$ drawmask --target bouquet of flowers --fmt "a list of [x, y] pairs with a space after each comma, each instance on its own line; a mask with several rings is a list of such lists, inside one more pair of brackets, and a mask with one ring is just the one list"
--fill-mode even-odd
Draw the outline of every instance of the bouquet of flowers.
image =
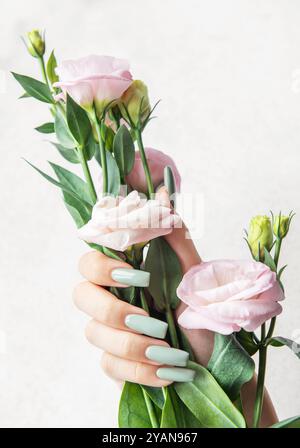
[[[42, 81], [13, 72], [14, 77], [24, 89], [23, 97], [32, 97], [49, 106], [51, 120], [35, 128], [38, 132], [57, 136], [53, 146], [68, 163], [81, 165], [83, 179], [62, 166], [50, 162], [54, 177], [29, 164], [47, 180], [62, 191], [63, 202], [78, 228], [78, 236], [95, 250], [117, 260], [124, 260], [136, 269], [143, 272], [144, 285], [110, 289], [120, 299], [143, 308], [148, 314], [165, 322], [162, 336], [172, 347], [183, 351], [186, 355], [173, 371], [173, 383], [166, 387], [158, 388], [128, 382], [124, 384], [119, 407], [119, 427], [124, 428], [244, 428], [248, 426], [259, 427], [262, 411], [267, 352], [270, 347], [288, 346], [300, 358], [300, 345], [284, 337], [274, 337], [276, 318], [283, 310], [279, 302], [285, 297], [282, 276], [285, 266], [279, 267], [280, 246], [288, 233], [293, 215], [257, 216], [251, 220], [246, 238], [252, 257], [247, 260], [220, 260], [198, 263], [183, 274], [179, 258], [164, 237], [184, 225], [176, 210], [176, 195], [180, 190], [180, 175], [172, 159], [162, 152], [144, 146], [142, 133], [153, 117], [154, 107], [150, 106], [147, 86], [141, 80], [134, 80], [127, 61], [106, 56], [90, 56], [57, 64], [53, 50], [45, 63], [45, 38], [38, 30], [29, 32], [25, 43], [29, 53], [40, 63]], [[205, 329], [215, 332], [213, 352], [206, 368], [197, 362], [183, 329]], [[254, 377], [255, 365], [252, 356], [258, 351], [258, 375], [252, 425], [246, 423], [240, 389]], [[275, 424], [273, 427], [300, 427], [300, 415]], [[89, 163], [94, 158], [99, 166], [99, 178], [92, 179]], [[181, 300], [186, 305], [177, 320], [175, 312]], [[163, 367], [160, 376], [164, 378]]]

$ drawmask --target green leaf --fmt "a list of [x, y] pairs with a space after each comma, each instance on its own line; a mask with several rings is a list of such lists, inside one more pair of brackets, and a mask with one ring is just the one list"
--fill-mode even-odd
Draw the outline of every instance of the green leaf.
[[61, 184], [75, 193], [78, 198], [82, 199], [86, 203], [90, 204], [92, 206], [94, 205], [86, 182], [83, 181], [80, 177], [66, 169], [56, 164], [49, 162]]
[[122, 125], [118, 130], [114, 138], [113, 145], [113, 150], [115, 157], [117, 163], [122, 177], [123, 177], [129, 174], [133, 167], [135, 159], [135, 154], [134, 143], [130, 134], [130, 133], [125, 125]]
[[85, 224], [90, 220], [92, 212], [92, 207], [87, 207], [83, 202], [71, 195], [65, 192], [63, 192], [64, 200], [66, 206], [68, 210], [76, 224], [78, 228], [82, 227]]
[[[118, 166], [113, 156], [110, 152], [106, 150], [105, 152], [106, 154], [107, 167], [108, 175], [108, 181], [107, 192], [112, 195], [116, 196], [119, 194], [121, 185], [120, 174]], [[101, 159], [99, 151], [99, 147], [98, 146], [95, 155], [95, 157], [101, 167]]]
[[[67, 186], [48, 175], [31, 163], [25, 159], [24, 159], [26, 163], [27, 163], [33, 168], [47, 180], [54, 185], [62, 189], [64, 193], [65, 192], [68, 193], [78, 199], [84, 202], [73, 190], [67, 187]], [[85, 206], [86, 204], [89, 208], [90, 207], [90, 203], [85, 202]]]
[[108, 151], [112, 152], [113, 148], [113, 143], [115, 135], [114, 131], [110, 128], [112, 127], [107, 126], [103, 123], [101, 123], [101, 130], [100, 128], [101, 136], [102, 140], [104, 141], [105, 147]]
[[162, 390], [162, 388], [157, 387], [145, 386], [141, 386], [144, 391], [148, 394], [151, 399], [155, 404], [155, 405], [161, 409], [163, 409], [164, 403], [164, 398]]
[[91, 125], [88, 117], [84, 109], [79, 106], [72, 98], [72, 97], [67, 94], [66, 107], [66, 114], [68, 126], [70, 131], [74, 138], [81, 147], [83, 147], [90, 135], [91, 131]]
[[17, 81], [21, 84], [27, 94], [32, 97], [43, 102], [50, 103], [54, 104], [55, 102], [53, 98], [50, 90], [48, 86], [44, 83], [33, 78], [12, 72], [12, 74]]
[[97, 148], [97, 144], [94, 139], [92, 131], [86, 143], [83, 148], [83, 151], [85, 159], [89, 161], [90, 160], [94, 157]]
[[55, 132], [54, 123], [50, 122], [47, 122], [35, 128], [35, 130], [41, 133], [50, 134]]
[[202, 426], [208, 428], [245, 428], [246, 425], [243, 417], [208, 370], [198, 364], [189, 361], [188, 367], [196, 371], [196, 375], [193, 382], [180, 383], [176, 383], [174, 387], [180, 398], [199, 421]]
[[169, 305], [174, 309], [176, 308], [179, 301], [176, 292], [178, 286], [182, 278], [181, 266], [176, 254], [162, 237], [151, 240], [145, 264], [145, 270], [151, 273], [149, 289], [148, 288], [157, 308], [161, 311], [165, 311]]
[[207, 368], [232, 401], [236, 400], [240, 392], [241, 387], [250, 380], [253, 376], [255, 368], [255, 363], [249, 355], [237, 341], [233, 335], [224, 336], [215, 332], [214, 347], [213, 352], [208, 364]]
[[145, 403], [143, 393], [140, 385], [133, 383], [125, 382], [122, 393], [119, 405], [119, 413], [118, 420], [120, 428], [151, 428], [152, 426]]
[[55, 118], [55, 128], [56, 136], [60, 144], [65, 148], [69, 148], [73, 149], [76, 145], [76, 142], [73, 137], [69, 130], [65, 117], [63, 115], [60, 110], [57, 110], [57, 112]]
[[30, 98], [32, 96], [30, 95], [26, 92], [24, 92], [18, 99]]
[[57, 143], [51, 142], [57, 149], [63, 158], [70, 162], [71, 163], [80, 163], [80, 161], [77, 155], [76, 150], [75, 148], [66, 148], [61, 145]]
[[251, 357], [252, 356], [258, 351], [258, 346], [255, 342], [252, 332], [248, 332], [243, 329], [242, 328], [239, 332], [235, 333], [237, 340], [248, 353]]
[[59, 80], [59, 78], [55, 71], [56, 66], [57, 68], [57, 63], [56, 58], [54, 52], [54, 50], [52, 50], [48, 60], [46, 69], [48, 78], [50, 80], [51, 84], [53, 84]]
[[162, 410], [161, 423], [160, 428], [184, 428], [185, 426], [184, 416], [182, 410], [181, 401], [176, 393], [171, 386], [166, 388], [165, 389], [165, 401], [164, 406]]
[[300, 428], [300, 416], [296, 416], [284, 420], [272, 425], [270, 428]]
[[287, 338], [281, 337], [274, 337], [270, 339], [269, 344], [275, 347], [279, 347], [286, 346], [292, 350], [296, 356], [300, 359], [300, 344], [299, 344], [294, 341]]
[[265, 264], [274, 272], [278, 271], [275, 263], [271, 255], [265, 247], [264, 248], [264, 264]]

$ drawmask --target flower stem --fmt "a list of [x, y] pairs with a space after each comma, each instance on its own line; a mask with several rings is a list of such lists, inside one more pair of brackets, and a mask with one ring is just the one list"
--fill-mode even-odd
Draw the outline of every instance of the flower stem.
[[277, 268], [278, 265], [279, 257], [281, 248], [282, 240], [281, 238], [277, 238], [275, 246], [274, 262]]
[[264, 393], [264, 384], [266, 367], [267, 351], [267, 346], [261, 346], [259, 350], [259, 365], [258, 378], [256, 394], [255, 401], [254, 410], [253, 427], [258, 428], [259, 426], [262, 412]]
[[83, 150], [80, 148], [78, 148], [77, 153], [79, 157], [80, 161], [83, 171], [88, 187], [93, 203], [96, 203], [97, 199], [97, 195], [95, 189], [91, 175], [88, 165], [88, 164], [84, 156]]
[[160, 427], [158, 422], [154, 407], [152, 402], [150, 398], [144, 389], [142, 389], [145, 402], [150, 420], [151, 422], [152, 428], [158, 428]]
[[107, 167], [106, 150], [102, 139], [101, 134], [99, 123], [96, 116], [95, 112], [94, 115], [93, 121], [95, 125], [96, 130], [99, 144], [101, 163], [103, 182], [103, 186], [102, 188], [103, 194], [107, 194], [108, 184], [108, 176]]
[[45, 82], [51, 90], [51, 89], [47, 75], [46, 70], [44, 59], [44, 58], [45, 57], [41, 56], [38, 58], [42, 74], [43, 78]]
[[166, 317], [168, 325], [169, 332], [173, 348], [179, 348], [179, 343], [173, 314], [172, 310], [169, 305], [166, 311]]
[[152, 180], [150, 171], [145, 153], [145, 151], [142, 138], [142, 133], [140, 129], [136, 129], [135, 132], [138, 146], [142, 162], [145, 173], [148, 190], [149, 195], [150, 199], [151, 197], [154, 193], [154, 188]]

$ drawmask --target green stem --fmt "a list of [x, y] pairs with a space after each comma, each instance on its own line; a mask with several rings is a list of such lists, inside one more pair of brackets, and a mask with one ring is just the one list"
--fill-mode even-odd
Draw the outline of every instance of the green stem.
[[142, 308], [150, 315], [149, 308], [145, 295], [144, 290], [143, 288], [140, 288], [140, 296]]
[[91, 175], [88, 165], [88, 164], [84, 156], [82, 148], [78, 148], [77, 153], [79, 157], [80, 161], [83, 171], [88, 187], [93, 203], [96, 203], [97, 199], [97, 195], [95, 189]]
[[107, 167], [106, 150], [102, 139], [101, 134], [99, 123], [96, 116], [96, 113], [94, 113], [93, 121], [95, 125], [98, 140], [99, 144], [101, 162], [102, 174], [103, 186], [102, 190], [105, 195], [107, 193], [108, 185], [108, 176]]
[[145, 402], [150, 420], [151, 422], [152, 428], [158, 428], [160, 427], [158, 422], [154, 407], [152, 402], [150, 398], [144, 389], [142, 389]]
[[266, 340], [270, 339], [272, 336], [275, 328], [276, 322], [276, 316], [274, 316], [271, 320], [270, 326], [266, 337]]
[[282, 240], [281, 238], [277, 238], [275, 247], [274, 262], [277, 268], [278, 265], [279, 257], [281, 248]]
[[257, 386], [255, 401], [254, 410], [253, 427], [258, 428], [259, 426], [262, 412], [264, 393], [264, 384], [266, 367], [267, 351], [267, 347], [261, 346], [259, 350], [259, 366]]
[[145, 153], [145, 151], [142, 139], [142, 134], [140, 129], [136, 129], [135, 132], [139, 149], [140, 154], [143, 166], [145, 173], [148, 190], [148, 191], [150, 198], [154, 193], [154, 188], [152, 180], [150, 171]]
[[38, 58], [41, 69], [42, 75], [45, 82], [51, 90], [51, 87], [47, 76], [45, 64], [44, 59], [44, 57], [42, 56]]
[[179, 343], [176, 328], [174, 320], [173, 312], [169, 306], [166, 311], [166, 317], [168, 325], [169, 332], [173, 348], [179, 348]]

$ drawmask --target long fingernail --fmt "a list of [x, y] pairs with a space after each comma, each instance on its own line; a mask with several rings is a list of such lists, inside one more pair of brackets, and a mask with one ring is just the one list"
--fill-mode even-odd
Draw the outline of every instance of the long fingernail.
[[125, 268], [117, 268], [111, 271], [111, 275], [112, 279], [117, 282], [123, 284], [130, 286], [145, 287], [149, 287], [150, 277], [150, 273], [145, 271]]
[[189, 353], [185, 351], [179, 349], [162, 346], [153, 345], [148, 347], [145, 352], [145, 356], [149, 359], [156, 362], [169, 365], [185, 367], [187, 364], [189, 357]]
[[163, 368], [159, 368], [156, 372], [156, 375], [161, 379], [170, 381], [181, 382], [189, 382], [194, 380], [195, 375], [195, 371], [191, 369], [180, 368], [176, 367], [172, 368], [167, 368], [161, 367]]
[[143, 334], [153, 337], [164, 339], [166, 335], [168, 324], [165, 322], [151, 317], [140, 315], [131, 314], [126, 316], [125, 321], [125, 325], [131, 329]]

